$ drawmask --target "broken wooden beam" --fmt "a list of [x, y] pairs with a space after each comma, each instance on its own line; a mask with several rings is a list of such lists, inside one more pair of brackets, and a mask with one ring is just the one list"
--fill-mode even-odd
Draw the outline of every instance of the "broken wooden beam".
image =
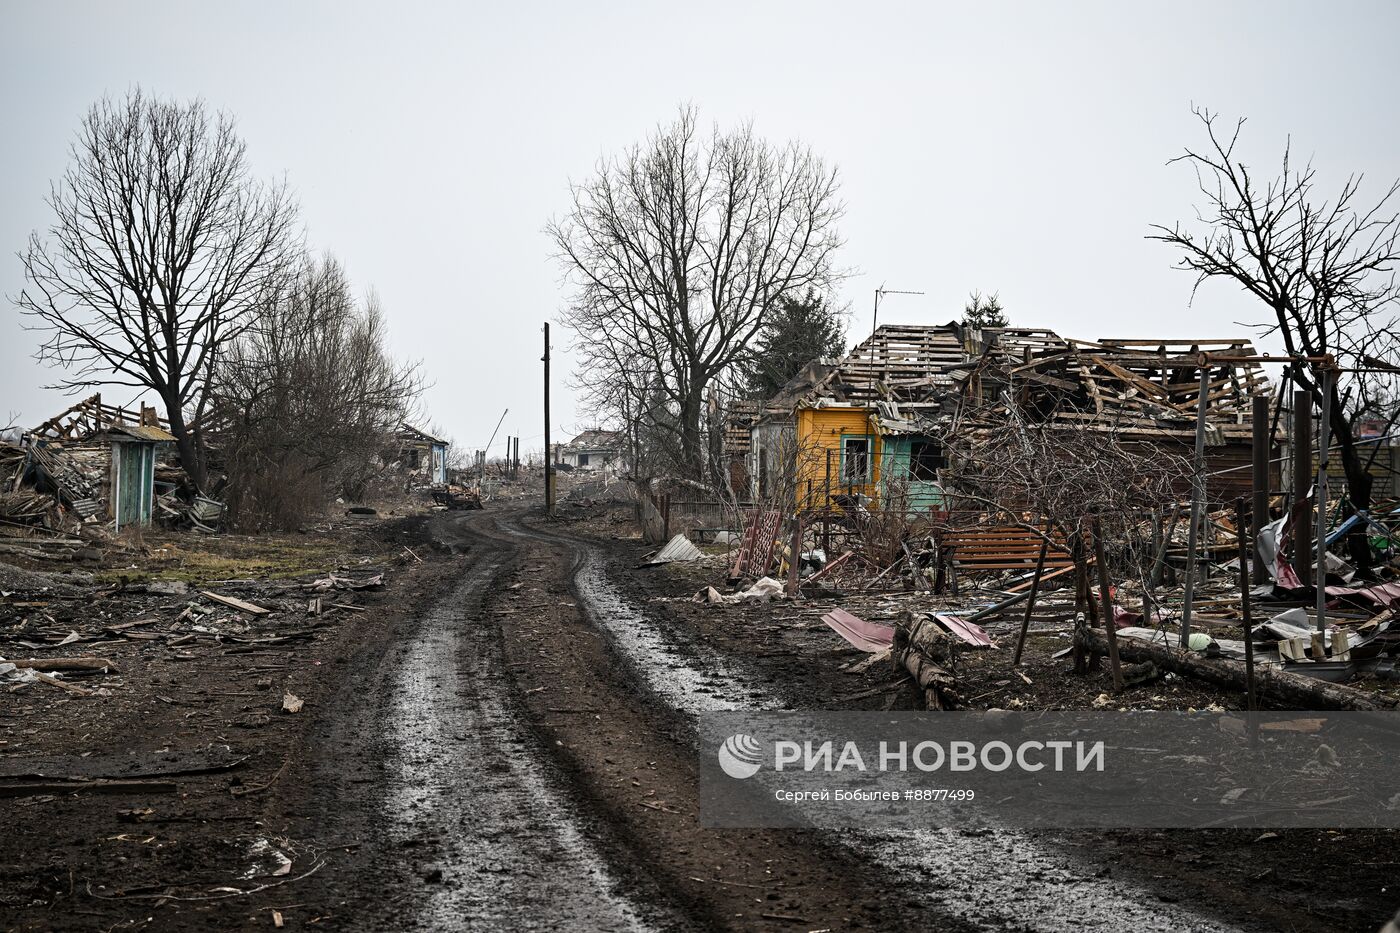
[[[1380, 711], [1400, 708], [1399, 700], [1260, 665], [1255, 670], [1257, 696], [1263, 701], [1285, 708], [1312, 710], [1337, 710]], [[1118, 641], [1120, 656], [1133, 662], [1152, 661], [1162, 670], [1198, 679], [1244, 693], [1248, 689], [1245, 663], [1236, 660], [1207, 658], [1195, 652], [1124, 637]], [[1108, 650], [1107, 640], [1101, 632], [1081, 630], [1075, 635], [1077, 644], [1095, 653], [1106, 655]]]
[[46, 670], [101, 672], [119, 673], [120, 669], [112, 660], [99, 657], [74, 657], [72, 658], [29, 659], [7, 659], [0, 662], [12, 664], [19, 668], [30, 668]]
[[235, 597], [228, 596], [201, 589], [200, 594], [207, 598], [233, 608], [258, 616], [269, 614], [272, 610], [258, 606]]

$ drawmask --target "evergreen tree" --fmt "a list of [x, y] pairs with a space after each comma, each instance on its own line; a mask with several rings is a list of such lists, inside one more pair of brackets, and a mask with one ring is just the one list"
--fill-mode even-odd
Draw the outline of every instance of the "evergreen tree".
[[841, 315], [826, 298], [813, 289], [799, 297], [783, 296], [769, 312], [753, 348], [742, 363], [746, 394], [753, 398], [768, 399], [809, 363], [820, 357], [839, 357], [845, 349], [845, 334]]
[[974, 291], [964, 309], [962, 323], [966, 326], [982, 329], [1004, 327], [1009, 326], [1009, 320], [997, 293], [985, 297], [978, 291]]

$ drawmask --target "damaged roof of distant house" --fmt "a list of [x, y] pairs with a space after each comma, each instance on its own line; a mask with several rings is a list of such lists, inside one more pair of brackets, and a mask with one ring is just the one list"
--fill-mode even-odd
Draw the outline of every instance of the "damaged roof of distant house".
[[107, 426], [106, 431], [112, 434], [123, 434], [138, 440], [154, 442], [176, 442], [174, 435], [160, 427], [147, 425], [137, 425], [117, 424]]
[[612, 449], [620, 446], [622, 439], [621, 432], [615, 431], [594, 429], [582, 432], [566, 445], [571, 448], [604, 449]]
[[407, 423], [403, 423], [399, 428], [398, 435], [401, 440], [415, 441], [446, 445], [450, 443], [446, 440], [436, 437]]

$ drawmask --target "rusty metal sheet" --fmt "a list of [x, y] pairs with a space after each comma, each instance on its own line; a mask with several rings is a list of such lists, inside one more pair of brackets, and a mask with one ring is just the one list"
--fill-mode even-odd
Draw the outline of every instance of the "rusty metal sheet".
[[939, 613], [934, 616], [936, 622], [951, 634], [968, 644], [984, 647], [996, 647], [994, 642], [986, 631], [974, 623], [968, 622], [956, 616], [945, 613]]
[[856, 648], [871, 653], [877, 653], [891, 647], [894, 635], [893, 627], [865, 621], [842, 609], [836, 607], [823, 616], [822, 620], [830, 627]]

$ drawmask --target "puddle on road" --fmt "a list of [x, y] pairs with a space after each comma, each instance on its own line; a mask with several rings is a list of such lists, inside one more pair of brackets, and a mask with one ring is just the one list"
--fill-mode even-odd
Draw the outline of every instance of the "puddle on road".
[[[956, 830], [852, 831], [833, 834], [841, 844], [906, 880], [910, 899], [989, 929], [1073, 932], [1134, 930], [1146, 933], [1225, 933], [1235, 928], [1221, 925], [1182, 906], [1161, 902], [1153, 894], [1127, 883], [1092, 876], [1097, 869], [1052, 850], [1054, 839], [1035, 838], [1009, 831], [966, 837]], [[721, 658], [678, 633], [669, 633], [625, 597], [609, 579], [599, 550], [583, 545], [583, 558], [575, 577], [581, 599], [622, 655], [656, 695], [673, 708], [688, 714], [743, 709], [794, 709], [783, 693], [782, 685], [732, 659]]]

